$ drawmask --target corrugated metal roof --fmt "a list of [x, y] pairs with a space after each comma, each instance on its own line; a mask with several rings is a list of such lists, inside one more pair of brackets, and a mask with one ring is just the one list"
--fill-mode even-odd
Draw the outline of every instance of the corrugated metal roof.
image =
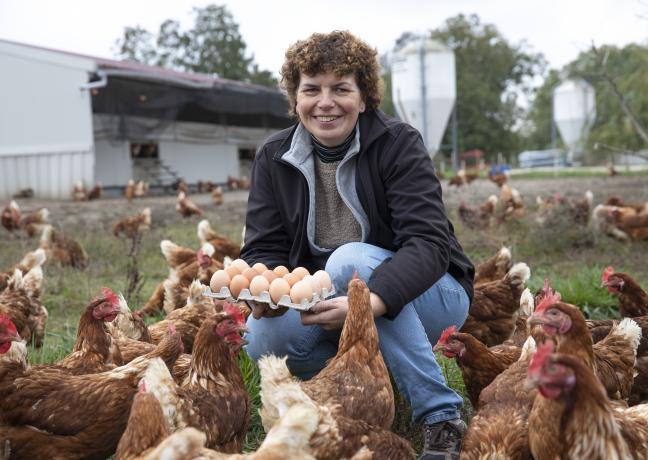
[[152, 66], [130, 61], [122, 61], [77, 53], [17, 42], [0, 38], [0, 42], [3, 42], [35, 49], [92, 60], [97, 64], [98, 69], [110, 69], [125, 70], [137, 73], [145, 80], [147, 76], [154, 77], [166, 77], [172, 79], [182, 79], [196, 83], [210, 84], [213, 86], [219, 86], [223, 87], [232, 86], [251, 89], [268, 92], [280, 92], [279, 90], [259, 85], [232, 80], [216, 77], [207, 74], [197, 73], [183, 72], [156, 66]]

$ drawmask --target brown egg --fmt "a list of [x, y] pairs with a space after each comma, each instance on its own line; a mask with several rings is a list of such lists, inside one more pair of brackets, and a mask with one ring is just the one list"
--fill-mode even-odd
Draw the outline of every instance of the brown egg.
[[270, 283], [279, 277], [271, 270], [267, 270], [262, 273], [262, 274]]
[[300, 280], [293, 285], [290, 291], [291, 302], [299, 304], [304, 300], [311, 301], [313, 293], [312, 290], [312, 285], [307, 281]]
[[313, 276], [311, 275], [307, 275], [301, 280], [310, 284], [312, 288], [312, 292], [321, 295], [321, 286], [320, 282]]
[[289, 269], [282, 265], [279, 266], [275, 267], [273, 270], [275, 274], [279, 277], [283, 277], [285, 275], [289, 273]]
[[326, 271], [322, 270], [320, 270], [311, 275], [317, 280], [318, 280], [322, 288], [326, 288], [329, 292], [332, 291], [332, 284], [331, 279], [329, 275]]
[[234, 277], [236, 275], [241, 274], [240, 270], [236, 267], [232, 265], [229, 265], [228, 267], [223, 270], [230, 276], [230, 279]]
[[265, 265], [262, 263], [256, 263], [251, 267], [255, 270], [260, 274], [263, 274], [267, 269], [266, 265]]
[[283, 295], [288, 295], [290, 292], [290, 286], [287, 281], [282, 278], [277, 278], [270, 283], [269, 291], [271, 299], [276, 305], [279, 301]]
[[288, 273], [282, 277], [288, 282], [291, 287], [297, 282], [301, 280], [300, 279], [298, 276], [293, 273]]
[[248, 267], [248, 268], [244, 270], [241, 274], [244, 276], [251, 282], [254, 277], [259, 276], [259, 274], [254, 268]]
[[229, 285], [231, 279], [225, 270], [217, 270], [212, 276], [210, 280], [210, 288], [212, 292], [220, 292], [221, 288]]
[[251, 280], [249, 288], [252, 295], [259, 296], [263, 292], [269, 290], [270, 283], [265, 277], [261, 275], [257, 275]]
[[243, 274], [239, 274], [234, 276], [231, 280], [229, 288], [231, 293], [234, 298], [238, 298], [239, 295], [242, 289], [245, 289], [249, 287], [249, 281]]
[[308, 270], [306, 268], [302, 267], [297, 267], [291, 272], [296, 275], [300, 278], [300, 280], [304, 278], [305, 276], [310, 274]]
[[237, 259], [233, 261], [232, 260], [231, 266], [235, 266], [239, 271], [241, 273], [242, 273], [250, 266], [242, 259]]

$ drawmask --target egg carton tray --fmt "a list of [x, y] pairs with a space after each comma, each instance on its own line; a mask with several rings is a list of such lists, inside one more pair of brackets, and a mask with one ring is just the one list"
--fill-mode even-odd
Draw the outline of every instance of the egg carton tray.
[[308, 311], [317, 303], [322, 300], [332, 297], [336, 292], [334, 288], [330, 291], [326, 288], [322, 288], [321, 295], [314, 293], [311, 301], [302, 300], [302, 303], [292, 303], [289, 295], [283, 295], [277, 304], [272, 302], [269, 292], [265, 291], [258, 296], [252, 295], [249, 289], [242, 289], [237, 299], [235, 298], [227, 287], [222, 287], [220, 291], [213, 293], [209, 287], [202, 295], [221, 300], [232, 300], [236, 302], [245, 301], [254, 301], [266, 304], [273, 309], [277, 309], [280, 307], [287, 307], [302, 311]]

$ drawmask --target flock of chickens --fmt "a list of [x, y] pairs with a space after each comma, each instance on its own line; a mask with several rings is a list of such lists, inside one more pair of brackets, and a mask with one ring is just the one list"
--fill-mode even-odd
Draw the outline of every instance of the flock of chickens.
[[[0, 454], [9, 459], [51, 458], [56, 459], [105, 458], [116, 453], [116, 459], [248, 459], [376, 459], [413, 458], [414, 452], [408, 441], [389, 431], [394, 417], [394, 395], [387, 369], [378, 348], [378, 339], [366, 285], [357, 278], [349, 282], [349, 315], [342, 332], [339, 351], [319, 375], [305, 383], [291, 376], [284, 357], [266, 356], [259, 364], [261, 379], [261, 417], [267, 436], [256, 452], [241, 454], [250, 421], [250, 401], [236, 357], [243, 344], [247, 307], [205, 297], [206, 283], [215, 270], [222, 269], [225, 258], [237, 258], [240, 247], [215, 232], [205, 219], [198, 224], [199, 249], [195, 251], [164, 240], [160, 246], [171, 271], [142, 310], [131, 312], [123, 297], [104, 287], [99, 295], [89, 301], [79, 321], [76, 341], [70, 354], [54, 364], [29, 365], [27, 345], [41, 345], [48, 313], [40, 301], [43, 263], [48, 259], [47, 251], [41, 248], [26, 255], [17, 265], [4, 271], [6, 284], [0, 296]], [[164, 319], [147, 327], [143, 317], [159, 310], [167, 312]]]
[[[534, 221], [541, 225], [549, 225], [555, 222], [556, 218], [568, 218], [571, 222], [583, 226], [590, 226], [595, 233], [607, 235], [621, 241], [648, 240], [648, 202], [627, 202], [615, 195], [608, 197], [605, 202], [593, 208], [593, 193], [589, 190], [581, 197], [567, 197], [558, 192], [544, 197], [536, 196], [537, 212]], [[492, 194], [480, 205], [473, 207], [461, 200], [457, 212], [460, 219], [468, 228], [483, 229], [500, 224], [505, 221], [523, 217], [526, 213], [525, 203], [518, 190], [507, 184], [508, 175], [504, 173], [489, 173], [489, 179], [499, 187], [499, 195]], [[472, 182], [476, 178], [460, 170], [460, 174], [450, 179], [449, 184], [458, 186]]]
[[[290, 374], [284, 357], [266, 356], [259, 362], [261, 407], [260, 416], [267, 437], [255, 452], [241, 454], [250, 423], [250, 399], [237, 363], [249, 308], [203, 296], [212, 274], [239, 256], [240, 246], [215, 232], [206, 219], [197, 225], [198, 249], [184, 248], [166, 239], [159, 244], [170, 271], [139, 311], [131, 311], [123, 297], [106, 288], [89, 301], [79, 321], [73, 352], [54, 364], [29, 365], [28, 346], [42, 347], [48, 314], [41, 302], [42, 266], [49, 259], [84, 269], [89, 261], [82, 247], [50, 226], [46, 208], [24, 216], [14, 201], [2, 211], [2, 225], [9, 230], [41, 235], [40, 247], [0, 273], [0, 459], [101, 459], [115, 454], [116, 459], [412, 459], [415, 455], [410, 443], [389, 430], [394, 418], [394, 396], [389, 374], [382, 358], [366, 285], [360, 279], [349, 280], [349, 311], [341, 335], [338, 353], [316, 377], [303, 383]], [[464, 441], [462, 459], [613, 459], [648, 458], [648, 405], [641, 404], [648, 396], [648, 295], [628, 274], [606, 269], [601, 278], [602, 286], [618, 296], [621, 320], [587, 321], [578, 307], [562, 302], [548, 281], [534, 296], [524, 287], [532, 274], [526, 263], [513, 264], [509, 249], [503, 248], [476, 269], [474, 299], [464, 326], [446, 330], [433, 350], [457, 362], [475, 413]], [[629, 239], [644, 239], [637, 223], [648, 213], [646, 204], [628, 204], [613, 196], [590, 212], [592, 201], [590, 192], [581, 200], [566, 200], [557, 194], [539, 201], [538, 222], [557, 212], [568, 213], [579, 223], [597, 225], [603, 232]], [[505, 219], [525, 213], [519, 193], [503, 181], [497, 201], [489, 199], [491, 217]], [[133, 238], [150, 229], [152, 212], [148, 209], [114, 224], [113, 233]], [[179, 187], [176, 209], [184, 216], [202, 215], [184, 191]], [[464, 222], [485, 222], [483, 217], [459, 210]], [[144, 318], [163, 311], [165, 318], [147, 326]]]
[[[609, 266], [601, 276], [602, 286], [618, 296], [621, 320], [586, 320], [579, 307], [562, 302], [547, 280], [535, 297], [526, 289], [519, 296], [519, 309], [511, 316], [500, 309], [488, 312], [489, 317], [500, 316], [514, 321], [490, 320], [477, 325], [467, 321], [460, 331], [449, 327], [434, 348], [447, 357], [455, 359], [462, 373], [468, 395], [476, 411], [463, 444], [462, 458], [469, 459], [648, 459], [648, 404], [642, 404], [648, 397], [648, 294], [626, 273], [616, 272]], [[504, 251], [495, 257], [494, 264], [502, 265], [507, 258]], [[476, 291], [486, 286], [480, 283]]]

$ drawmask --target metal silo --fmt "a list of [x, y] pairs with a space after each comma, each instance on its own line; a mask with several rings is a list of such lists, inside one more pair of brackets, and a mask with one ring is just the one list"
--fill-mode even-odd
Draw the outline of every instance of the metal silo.
[[395, 108], [400, 118], [420, 131], [427, 148], [432, 157], [437, 152], [456, 98], [455, 58], [452, 51], [439, 42], [423, 37], [412, 37], [405, 44], [394, 50], [392, 65], [392, 95]]
[[567, 80], [555, 87], [553, 93], [553, 118], [562, 139], [569, 151], [568, 158], [569, 162], [582, 160], [583, 144], [595, 119], [596, 114], [595, 105], [595, 91], [585, 80]]

